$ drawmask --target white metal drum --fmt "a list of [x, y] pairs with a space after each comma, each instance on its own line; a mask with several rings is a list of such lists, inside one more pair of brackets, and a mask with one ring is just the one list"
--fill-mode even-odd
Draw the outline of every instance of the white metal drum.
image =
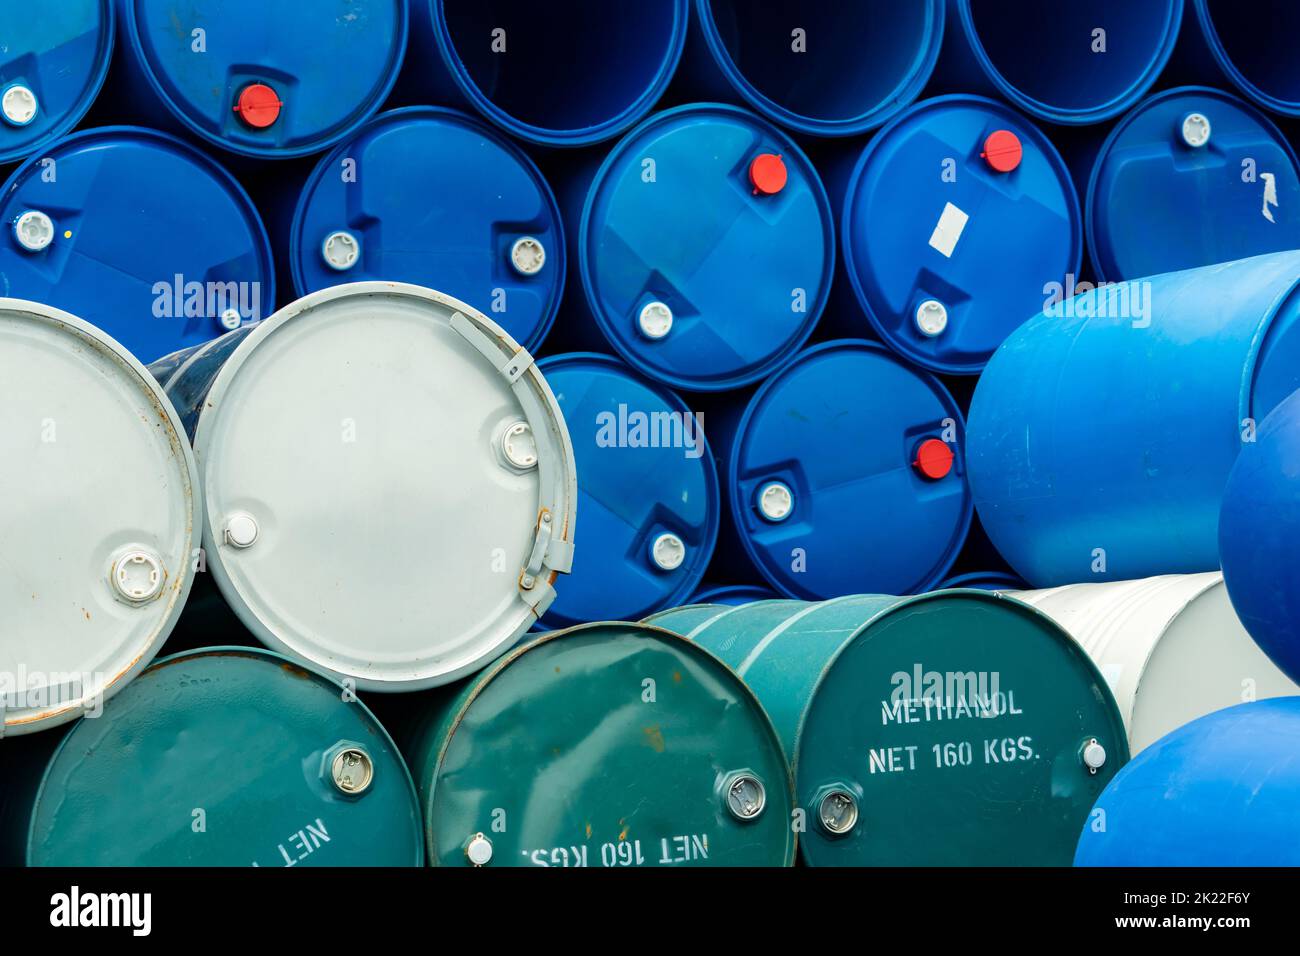
[[0, 735], [24, 734], [66, 723], [83, 714], [93, 714], [151, 661], [174, 626], [189, 592], [199, 552], [198, 477], [186, 436], [169, 401], [147, 371], [118, 344], [91, 325], [62, 311], [30, 302], [0, 298]]
[[1083, 646], [1106, 678], [1123, 714], [1134, 754], [1176, 728], [1206, 714], [1247, 701], [1300, 694], [1300, 688], [1277, 669], [1250, 638], [1232, 608], [1220, 572], [1169, 575], [1124, 582], [1067, 585], [1053, 589], [1007, 592], [1047, 613]]
[[154, 368], [171, 371], [166, 386], [189, 421], [196, 417], [195, 450], [205, 491], [204, 536], [209, 568], [229, 604], [260, 640], [375, 691], [409, 691], [443, 684], [480, 668], [515, 642], [551, 604], [556, 574], [571, 568], [576, 482], [573, 452], [560, 409], [531, 357], [498, 326], [468, 305], [429, 289], [394, 283], [366, 282], [326, 289], [286, 307], [255, 328], [239, 330], [186, 356], [164, 358]]

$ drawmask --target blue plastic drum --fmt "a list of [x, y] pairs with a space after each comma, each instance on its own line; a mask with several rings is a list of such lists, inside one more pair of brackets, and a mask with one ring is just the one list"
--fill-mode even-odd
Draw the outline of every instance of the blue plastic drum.
[[689, 20], [688, 0], [618, 3], [607, 0], [567, 0], [563, 3], [540, 3], [529, 0], [411, 0], [412, 38], [401, 92], [408, 101], [437, 102], [475, 109], [506, 132], [538, 145], [568, 147], [593, 144], [618, 135], [643, 118], [666, 91], [681, 57]]
[[1274, 663], [1290, 677], [1300, 683], [1300, 590], [1295, 579], [1300, 568], [1300, 392], [1296, 392], [1276, 407], [1244, 444], [1229, 477], [1219, 518], [1219, 546], [1225, 581], [1232, 604], [1246, 629]]
[[114, 91], [148, 116], [149, 125], [177, 126], [229, 151], [256, 158], [290, 158], [313, 154], [340, 142], [380, 108], [396, 82], [404, 58], [408, 28], [407, 0], [205, 0], [116, 0], [121, 16], [121, 88]]
[[289, 234], [288, 260], [296, 292], [301, 296], [333, 285], [366, 280], [402, 281], [439, 289], [482, 310], [529, 350], [537, 349], [554, 321], [564, 288], [566, 257], [563, 228], [554, 196], [535, 164], [519, 148], [482, 122], [452, 110], [418, 107], [387, 112], [372, 120], [320, 162], [305, 184]]
[[717, 392], [756, 383], [791, 359], [811, 334], [826, 302], [834, 268], [834, 227], [829, 202], [815, 168], [789, 137], [749, 112], [731, 106], [709, 104], [680, 107], [657, 114], [628, 134], [608, 155], [587, 192], [577, 244], [582, 284], [592, 319], [614, 350], [639, 372], [674, 388]]
[[1174, 49], [1183, 15], [1183, 0], [1072, 0], [1063, 3], [1040, 0], [948, 0], [949, 14], [945, 47], [937, 74], [948, 88], [975, 90], [990, 87], [1017, 107], [1037, 117], [1057, 124], [1084, 125], [1111, 119], [1133, 106], [1156, 82]]
[[107, 75], [114, 47], [115, 23], [113, 0], [59, 0], [37, 5], [28, 0], [0, 0], [0, 164], [21, 160], [71, 131], [90, 109]]
[[944, 31], [944, 0], [854, 0], [770, 0], [758, 5], [749, 0], [695, 0], [696, 20], [705, 47], [717, 69], [740, 97], [768, 118], [798, 132], [821, 136], [849, 136], [879, 126], [918, 96], [936, 64]]
[[740, 546], [764, 579], [784, 596], [806, 600], [822, 600], [850, 594], [909, 594], [930, 590], [945, 577], [965, 539], [973, 512], [965, 475], [963, 420], [959, 407], [938, 379], [907, 364], [876, 342], [839, 339], [810, 348], [757, 391], [725, 442], [727, 470], [725, 480], [732, 524]]
[[576, 457], [582, 531], [570, 575], [541, 622], [543, 627], [560, 628], [593, 621], [637, 620], [663, 608], [684, 604], [699, 584], [715, 548], [720, 514], [718, 479], [701, 420], [669, 389], [643, 381], [615, 358], [585, 352], [550, 357], [538, 363], [564, 414]]
[[3, 188], [0, 218], [7, 226], [0, 238], [0, 295], [39, 301], [78, 315], [101, 328], [146, 363], [266, 317], [274, 311], [275, 285], [270, 243], [257, 211], [240, 185], [215, 162], [180, 140], [156, 131], [130, 127], [110, 127], [77, 132], [16, 169]]
[[1277, 2], [1263, 5], [1232, 0], [1190, 0], [1188, 16], [1194, 16], [1210, 54], [1227, 77], [1243, 94], [1262, 107], [1290, 116], [1300, 116], [1300, 65], [1295, 54], [1295, 37], [1300, 34], [1300, 4]]
[[965, 588], [994, 591], [1025, 589], [1028, 584], [1014, 574], [1003, 572], [969, 572], [951, 577], [940, 585], [939, 589]]
[[1174, 731], [1137, 754], [1105, 787], [1083, 829], [1074, 859], [1075, 866], [1137, 867], [1243, 867], [1300, 865], [1300, 815], [1295, 812], [1300, 785], [1300, 697], [1286, 697], [1241, 704], [1204, 716]]
[[1300, 252], [1295, 250], [1109, 286], [1061, 302], [1029, 320], [1004, 343], [981, 376], [972, 401], [967, 443], [971, 487], [982, 524], [998, 553], [1034, 587], [1217, 570], [1219, 510], [1230, 470], [1254, 425], [1300, 386]]
[[1052, 294], [1052, 285], [1077, 274], [1082, 255], [1082, 220], [1078, 200], [1065, 164], [1047, 137], [1017, 112], [992, 100], [970, 96], [945, 96], [918, 103], [891, 122], [868, 142], [849, 180], [843, 209], [842, 240], [848, 278], [876, 334], [903, 356], [934, 372], [977, 375], [999, 344]]
[[1185, 86], [1150, 97], [1115, 126], [1102, 146], [1091, 173], [1087, 194], [1086, 230], [1091, 259], [1098, 277], [1111, 281], [1143, 277], [1300, 247], [1300, 167], [1288, 141], [1264, 115], [1245, 102], [1219, 90]]

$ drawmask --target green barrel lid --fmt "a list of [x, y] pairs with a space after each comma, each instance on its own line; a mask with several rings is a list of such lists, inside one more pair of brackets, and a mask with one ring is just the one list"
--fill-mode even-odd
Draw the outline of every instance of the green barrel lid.
[[1074, 641], [1040, 612], [1014, 599], [982, 590], [950, 590], [913, 597], [858, 596], [819, 603], [767, 602], [731, 608], [703, 618], [695, 607], [657, 615], [657, 624], [691, 638], [734, 667], [764, 703], [796, 764], [796, 792], [807, 823], [800, 840], [805, 861], [814, 865], [1070, 865], [1078, 835], [1099, 793], [1129, 756], [1121, 716], [1099, 671]]
[[27, 863], [44, 866], [410, 866], [424, 863], [415, 787], [394, 743], [367, 708], [332, 680], [272, 652], [250, 648], [210, 648], [157, 661], [105, 706], [102, 714], [75, 723], [50, 759], [29, 817]]
[[777, 735], [757, 699], [726, 666], [700, 647], [666, 631], [638, 624], [598, 623], [544, 635], [518, 647], [422, 714], [407, 749], [421, 794], [430, 862], [436, 865], [545, 866], [781, 866], [793, 864], [796, 850], [791, 775]]

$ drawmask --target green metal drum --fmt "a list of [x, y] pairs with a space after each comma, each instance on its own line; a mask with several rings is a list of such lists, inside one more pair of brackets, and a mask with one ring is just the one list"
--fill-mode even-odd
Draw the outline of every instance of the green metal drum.
[[727, 667], [702, 648], [668, 632], [643, 625], [602, 623], [547, 634], [520, 646], [457, 689], [424, 699], [407, 750], [421, 796], [429, 860], [437, 866], [777, 866], [793, 864], [796, 845], [791, 777], [776, 731], [752, 693]]
[[[210, 648], [157, 661], [104, 707], [103, 715], [76, 723], [46, 762], [34, 765], [31, 779], [6, 798], [8, 859], [41, 866], [412, 866], [424, 863], [415, 788], [395, 745], [367, 708], [333, 681], [269, 651], [249, 648]], [[0, 766], [12, 769], [33, 753], [10, 750], [10, 741], [0, 739]]]
[[817, 603], [770, 601], [738, 607], [691, 607], [658, 613], [651, 620], [698, 643], [735, 668], [767, 708], [795, 765], [797, 804], [807, 829], [799, 837], [805, 861], [813, 865], [1070, 865], [1078, 835], [1097, 796], [1129, 755], [1121, 716], [1099, 671], [1068, 635], [1035, 609], [997, 593], [952, 589], [915, 597], [858, 596]]

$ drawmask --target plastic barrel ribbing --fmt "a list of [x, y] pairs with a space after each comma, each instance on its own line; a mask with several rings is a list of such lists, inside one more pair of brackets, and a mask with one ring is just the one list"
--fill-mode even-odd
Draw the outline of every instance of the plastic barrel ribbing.
[[968, 468], [976, 506], [992, 544], [1022, 577], [1036, 587], [1216, 569], [1219, 563], [1217, 533], [1219, 507], [1229, 471], [1250, 428], [1300, 384], [1300, 335], [1295, 334], [1300, 303], [1294, 289], [1300, 278], [1300, 252], [1286, 252], [1154, 277], [1087, 292], [1045, 310], [1014, 333], [992, 358], [975, 391], [967, 434]]

